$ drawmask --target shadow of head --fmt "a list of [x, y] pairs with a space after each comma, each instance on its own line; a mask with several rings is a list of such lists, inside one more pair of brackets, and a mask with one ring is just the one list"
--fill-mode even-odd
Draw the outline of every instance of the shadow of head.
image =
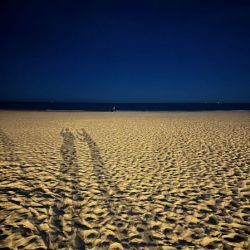
[[75, 144], [74, 143], [75, 137], [73, 133], [69, 130], [69, 128], [64, 129], [64, 127], [61, 132], [62, 133], [60, 133], [63, 138], [64, 142], [64, 144], [71, 145]]

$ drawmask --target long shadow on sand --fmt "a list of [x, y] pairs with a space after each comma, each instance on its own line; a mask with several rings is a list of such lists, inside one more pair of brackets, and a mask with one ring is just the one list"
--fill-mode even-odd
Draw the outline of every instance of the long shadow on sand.
[[[4, 181], [9, 180], [13, 181], [18, 180], [16, 179], [21, 180], [25, 179], [25, 176], [26, 172], [24, 167], [22, 166], [21, 161], [19, 157], [16, 153], [16, 148], [13, 140], [1, 129], [0, 130], [0, 146], [2, 146], [2, 151], [0, 155], [0, 162], [4, 163], [1, 167], [0, 177], [0, 181]], [[5, 187], [7, 188], [2, 188], [0, 189], [0, 193], [6, 193], [7, 191], [11, 191], [16, 193], [18, 194], [29, 195], [28, 193], [21, 189], [16, 187]], [[6, 173], [8, 174], [6, 177]]]
[[5, 132], [1, 129], [0, 130], [0, 141], [2, 145], [3, 151], [3, 156], [2, 154], [0, 160], [4, 160], [10, 162], [14, 162], [19, 160], [19, 158], [15, 153], [15, 148], [13, 140], [10, 139]]
[[[79, 190], [78, 183], [79, 178], [78, 173], [78, 166], [76, 149], [75, 142], [75, 138], [72, 132], [70, 132], [68, 128], [61, 130], [61, 136], [63, 137], [63, 141], [60, 152], [61, 152], [62, 162], [60, 167], [60, 171], [59, 182], [57, 186], [56, 192], [58, 196], [54, 203], [52, 207], [52, 212], [51, 223], [55, 229], [51, 235], [52, 249], [85, 249], [85, 245], [82, 238], [79, 235], [78, 230], [79, 224], [77, 223], [79, 216], [80, 208], [75, 205], [75, 201], [81, 199], [81, 195]], [[68, 220], [68, 221], [64, 218], [66, 214], [72, 219]]]
[[[16, 147], [14, 141], [0, 128], [0, 143], [3, 151], [0, 156], [0, 162], [5, 162], [5, 164], [1, 166], [1, 170], [3, 170], [3, 174], [1, 173], [0, 181], [4, 181], [11, 182], [15, 183], [15, 181], [21, 181], [27, 182], [27, 172], [25, 164], [21, 161], [20, 157], [16, 153]], [[23, 196], [23, 200], [22, 204], [18, 199], [13, 203], [19, 206], [28, 207], [27, 202], [28, 200], [32, 199], [32, 194], [30, 191], [14, 185], [8, 185], [0, 187], [0, 194], [7, 195], [11, 198], [19, 196]], [[1, 220], [0, 230], [0, 245], [3, 246], [4, 244], [1, 240], [4, 239], [4, 231], [6, 236], [8, 234], [15, 234], [18, 230], [10, 225], [5, 220]], [[45, 244], [47, 243], [47, 235], [42, 231], [38, 228], [39, 222], [34, 215], [34, 217], [28, 218], [36, 228], [36, 233], [41, 236]], [[19, 233], [24, 237], [28, 237], [32, 233], [29, 229], [25, 228], [20, 228]], [[20, 218], [13, 217], [13, 222], [20, 222]], [[8, 176], [4, 176], [7, 170]], [[23, 215], [23, 219], [27, 217], [27, 215]], [[10, 210], [8, 209], [7, 213], [9, 214]], [[12, 203], [15, 200], [11, 199], [11, 200]], [[2, 213], [4, 214], [5, 212], [3, 209]], [[8, 219], [8, 216], [5, 218]], [[30, 184], [30, 178], [29, 181]]]
[[[85, 143], [87, 143], [90, 150], [91, 157], [93, 166], [93, 170], [96, 177], [99, 188], [101, 190], [106, 203], [106, 206], [109, 212], [110, 222], [114, 224], [117, 229], [116, 233], [117, 235], [117, 239], [112, 239], [121, 243], [126, 250], [132, 247], [156, 247], [160, 250], [161, 245], [157, 243], [157, 241], [153, 236], [149, 227], [149, 220], [151, 219], [145, 220], [134, 210], [133, 205], [125, 196], [126, 195], [116, 184], [112, 179], [111, 173], [109, 171], [106, 167], [101, 156], [100, 150], [97, 144], [85, 130], [81, 128], [81, 132], [77, 131], [78, 135], [78, 139]], [[140, 243], [132, 242], [132, 238], [128, 236], [128, 231], [131, 226], [135, 226], [141, 229], [138, 233], [138, 238], [141, 234], [142, 240]], [[128, 230], [121, 229], [122, 225], [125, 223], [122, 219], [120, 213], [125, 213], [129, 216], [129, 220], [126, 222]], [[118, 213], [119, 209], [118, 208], [119, 204], [123, 206], [123, 212]], [[111, 196], [110, 193], [114, 193]]]

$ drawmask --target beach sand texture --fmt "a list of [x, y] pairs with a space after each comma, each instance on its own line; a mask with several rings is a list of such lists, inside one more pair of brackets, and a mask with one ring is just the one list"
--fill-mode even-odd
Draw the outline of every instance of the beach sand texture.
[[114, 250], [125, 249], [161, 249], [165, 250], [180, 249], [250, 249], [249, 233], [250, 209], [250, 112], [118, 112], [114, 113], [64, 112], [28, 112], [0, 111], [0, 249], [68, 249], [110, 249]]

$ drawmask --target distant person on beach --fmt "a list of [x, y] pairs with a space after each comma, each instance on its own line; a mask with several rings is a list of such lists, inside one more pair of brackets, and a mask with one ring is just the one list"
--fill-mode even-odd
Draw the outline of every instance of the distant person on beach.
[[116, 112], [116, 107], [114, 106], [113, 105], [112, 112]]

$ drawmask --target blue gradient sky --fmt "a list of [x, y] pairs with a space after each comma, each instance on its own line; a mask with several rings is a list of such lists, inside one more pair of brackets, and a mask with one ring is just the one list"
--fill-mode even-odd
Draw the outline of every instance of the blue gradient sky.
[[250, 1], [223, 1], [219, 0], [195, 1], [148, 1], [144, 0], [110, 1], [0, 1], [0, 27], [1, 31], [0, 48], [0, 100], [53, 101], [114, 102], [250, 102]]

